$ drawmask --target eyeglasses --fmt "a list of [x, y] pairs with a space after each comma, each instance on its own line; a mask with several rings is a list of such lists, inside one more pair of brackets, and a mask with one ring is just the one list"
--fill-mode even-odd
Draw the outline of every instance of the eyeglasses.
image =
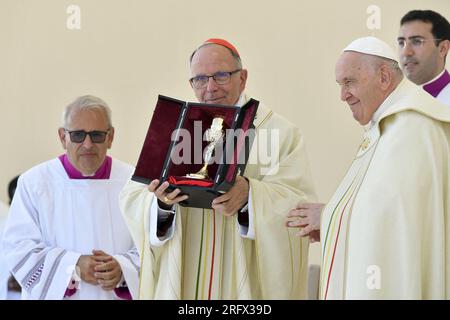
[[239, 69], [229, 72], [222, 72], [224, 71], [217, 72], [212, 75], [208, 76], [206, 75], [202, 75], [194, 77], [189, 80], [191, 84], [194, 88], [198, 89], [206, 87], [209, 81], [209, 78], [213, 78], [215, 82], [219, 85], [223, 85], [228, 83], [230, 81], [231, 75], [232, 75], [242, 70], [243, 69]]
[[76, 143], [83, 143], [86, 138], [88, 134], [90, 138], [93, 143], [104, 143], [106, 139], [107, 133], [108, 135], [110, 128], [106, 131], [92, 131], [88, 132], [84, 130], [78, 130], [70, 131], [67, 129], [63, 129], [69, 134], [71, 142]]
[[417, 48], [422, 47], [426, 41], [432, 40], [435, 41], [436, 45], [437, 45], [444, 39], [426, 39], [422, 37], [411, 37], [407, 39], [403, 38], [399, 38], [397, 39], [397, 43], [399, 48], [403, 48], [409, 43], [412, 47]]

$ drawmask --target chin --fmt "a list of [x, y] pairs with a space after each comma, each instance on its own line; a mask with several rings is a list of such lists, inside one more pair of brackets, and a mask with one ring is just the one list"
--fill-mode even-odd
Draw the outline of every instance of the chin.
[[357, 121], [363, 126], [367, 125], [370, 121], [370, 119], [361, 119]]
[[206, 103], [211, 104], [225, 104], [225, 99], [221, 98], [217, 99], [210, 99], [206, 100]]
[[101, 166], [84, 166], [80, 172], [85, 176], [90, 176], [95, 174], [96, 172], [100, 167]]
[[366, 121], [363, 119], [362, 119], [356, 115], [353, 115], [353, 117], [359, 124], [364, 126], [364, 125], [368, 123], [368, 121]]
[[408, 80], [412, 82], [417, 84], [418, 80], [416, 75], [418, 74], [415, 72], [409, 72], [405, 69], [403, 70], [404, 74]]

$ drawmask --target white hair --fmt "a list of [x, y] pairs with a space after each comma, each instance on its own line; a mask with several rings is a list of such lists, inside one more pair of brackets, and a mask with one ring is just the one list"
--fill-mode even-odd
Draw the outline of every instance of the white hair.
[[62, 127], [66, 128], [69, 122], [70, 118], [75, 111], [94, 109], [101, 110], [106, 114], [109, 127], [112, 127], [111, 111], [107, 103], [103, 100], [95, 96], [91, 95], [85, 95], [77, 98], [71, 103], [67, 106], [65, 108], [63, 112], [61, 121], [62, 123]]
[[379, 68], [383, 65], [386, 65], [394, 75], [398, 77], [402, 77], [403, 75], [402, 71], [397, 61], [382, 57], [371, 55], [364, 54], [367, 60], [370, 64], [374, 70]]

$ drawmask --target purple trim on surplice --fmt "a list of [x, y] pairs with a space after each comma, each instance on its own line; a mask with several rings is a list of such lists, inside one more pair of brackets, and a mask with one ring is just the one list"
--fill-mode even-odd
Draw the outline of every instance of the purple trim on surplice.
[[66, 153], [58, 157], [70, 179], [109, 179], [111, 171], [112, 165], [112, 158], [107, 155], [103, 163], [93, 176], [83, 176], [81, 172], [76, 169], [70, 162]]
[[123, 287], [115, 288], [114, 290], [115, 294], [120, 298], [124, 300], [132, 300], [132, 297], [130, 292], [127, 286], [121, 286]]
[[450, 83], [450, 75], [449, 73], [446, 69], [444, 72], [439, 78], [432, 82], [423, 86], [423, 89], [433, 96], [433, 97], [437, 97], [442, 90], [443, 89]]

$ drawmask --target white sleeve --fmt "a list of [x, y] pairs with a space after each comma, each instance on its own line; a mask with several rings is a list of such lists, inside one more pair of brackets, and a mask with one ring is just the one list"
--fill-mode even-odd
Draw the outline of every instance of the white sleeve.
[[39, 215], [36, 201], [37, 195], [32, 193], [23, 182], [22, 175], [19, 179], [17, 189], [14, 197], [4, 232], [2, 242], [2, 248], [10, 270], [30, 299], [62, 299], [70, 282], [77, 262], [81, 254], [76, 252], [66, 250], [62, 248], [49, 246], [43, 239], [42, 235], [42, 231], [39, 224]]
[[122, 273], [122, 278], [117, 287], [121, 285], [124, 280], [128, 288], [133, 299], [139, 299], [139, 286], [140, 264], [140, 258], [136, 248], [134, 248], [125, 253], [114, 255], [114, 257], [119, 263], [121, 267]]
[[[249, 197], [248, 201], [247, 206], [243, 208], [244, 209], [240, 211], [244, 211], [247, 209], [249, 217], [249, 223], [248, 227], [242, 226], [242, 225], [238, 223], [239, 233], [241, 237], [246, 238], [253, 240], [255, 239], [254, 220], [253, 216], [254, 212], [253, 211], [252, 200], [251, 187], [249, 187]], [[237, 213], [236, 215], [236, 220], [237, 218]]]
[[171, 211], [160, 209], [158, 205], [157, 197], [153, 197], [153, 199], [150, 208], [149, 230], [150, 234], [150, 244], [153, 246], [161, 246], [165, 244], [169, 240], [173, 237], [174, 232], [176, 225], [175, 226], [176, 217], [174, 217], [172, 224], [164, 236], [161, 238], [157, 236], [157, 226], [158, 218], [166, 215], [173, 212], [176, 216], [175, 210]]

